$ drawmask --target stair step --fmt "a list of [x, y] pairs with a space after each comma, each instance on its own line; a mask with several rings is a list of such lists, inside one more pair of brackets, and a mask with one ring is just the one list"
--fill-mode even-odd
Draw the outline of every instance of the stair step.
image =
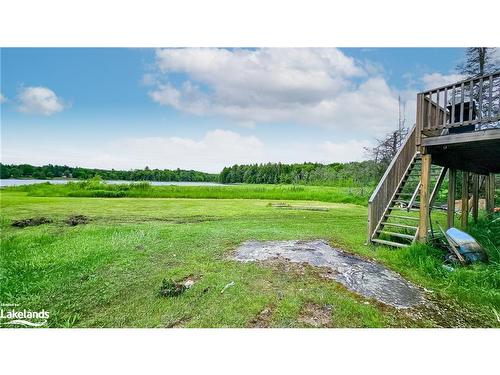
[[394, 203], [403, 203], [408, 204], [409, 202], [408, 200], [394, 199], [391, 201]]
[[397, 247], [402, 247], [402, 248], [410, 246], [408, 244], [404, 244], [390, 241], [378, 239], [373, 239], [370, 241], [384, 245], [392, 246]]
[[399, 196], [400, 195], [408, 196], [412, 196], [414, 194], [412, 193], [400, 193], [402, 192], [395, 194]]
[[412, 240], [413, 242], [414, 236], [415, 235], [409, 235], [401, 233], [394, 232], [381, 230], [378, 230], [377, 233], [384, 234], [405, 239]]
[[417, 217], [402, 216], [398, 215], [392, 215], [388, 214], [390, 215], [386, 215], [386, 217], [391, 218], [395, 218], [408, 220], [412, 220], [419, 221], [419, 218]]
[[416, 230], [418, 229], [418, 227], [407, 225], [397, 223], [387, 222], [383, 222], [380, 224], [383, 224], [385, 226], [392, 226], [396, 227], [409, 229]]
[[[393, 206], [389, 208], [392, 208], [390, 209], [397, 210], [401, 210], [408, 211], [408, 209], [406, 208], [399, 207]], [[419, 212], [420, 210], [416, 208], [410, 208], [409, 211]]]

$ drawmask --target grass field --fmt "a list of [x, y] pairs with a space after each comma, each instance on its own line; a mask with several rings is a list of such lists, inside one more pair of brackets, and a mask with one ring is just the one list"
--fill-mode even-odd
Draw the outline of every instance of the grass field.
[[[499, 326], [494, 310], [500, 313], [500, 274], [497, 238], [486, 244], [493, 263], [449, 270], [442, 267], [442, 254], [429, 247], [416, 246], [402, 250], [365, 246], [366, 226], [366, 207], [359, 205], [300, 200], [286, 196], [279, 200], [259, 199], [229, 199], [238, 192], [254, 192], [259, 189], [273, 199], [277, 189], [294, 190], [290, 187], [225, 187], [226, 199], [203, 199], [207, 188], [195, 188], [159, 189], [186, 195], [198, 194], [199, 199], [68, 197], [58, 185], [53, 191], [43, 186], [28, 191], [24, 188], [1, 189], [1, 218], [0, 302], [18, 303], [19, 308], [49, 310], [49, 327], [245, 327], [252, 326], [289, 327], [325, 326], [338, 327], [429, 327], [438, 326], [491, 327]], [[339, 284], [321, 277], [319, 270], [304, 266], [292, 266], [283, 261], [266, 264], [241, 264], [230, 259], [235, 247], [245, 240], [312, 239], [321, 238], [347, 251], [378, 260], [427, 290], [426, 295], [434, 307], [407, 311], [397, 310], [353, 294]], [[195, 284], [178, 297], [163, 297], [158, 294], [163, 280], [182, 280], [190, 277]], [[13, 220], [40, 216], [51, 219], [52, 223], [23, 228], [11, 227]], [[86, 215], [91, 220], [86, 224], [71, 226], [64, 221], [74, 214]], [[303, 193], [329, 196], [329, 188], [304, 188]], [[286, 202], [292, 207], [279, 208], [269, 203]], [[328, 315], [327, 319], [317, 318], [318, 312]], [[310, 210], [311, 206], [323, 208]]]
[[15, 187], [6, 189], [6, 191], [24, 191], [30, 196], [90, 197], [102, 197], [117, 198], [121, 197], [138, 198], [179, 198], [232, 199], [270, 199], [293, 200], [310, 200], [339, 203], [351, 203], [366, 206], [372, 188], [315, 186], [297, 185], [278, 185], [250, 184], [215, 186], [152, 186], [146, 182], [142, 182], [126, 184], [109, 184], [103, 183], [98, 179], [79, 182], [71, 182], [67, 184], [55, 185], [47, 183]]

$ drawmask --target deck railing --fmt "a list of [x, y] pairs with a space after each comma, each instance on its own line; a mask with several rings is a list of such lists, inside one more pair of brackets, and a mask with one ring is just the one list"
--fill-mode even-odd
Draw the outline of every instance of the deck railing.
[[444, 129], [448, 129], [448, 133], [489, 129], [487, 128], [494, 122], [497, 127], [500, 120], [500, 71], [496, 73], [466, 80], [420, 93], [417, 99], [417, 126], [422, 133], [427, 136], [441, 135]]
[[383, 218], [383, 216], [389, 204], [392, 200], [400, 183], [412, 161], [417, 151], [416, 142], [417, 131], [415, 126], [413, 126], [400, 149], [391, 162], [379, 183], [372, 194], [368, 202], [368, 240], [370, 241], [373, 236], [378, 224]]

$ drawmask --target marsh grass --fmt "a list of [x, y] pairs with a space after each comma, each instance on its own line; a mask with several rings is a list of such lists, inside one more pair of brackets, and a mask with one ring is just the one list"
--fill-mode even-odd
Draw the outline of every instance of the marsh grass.
[[[29, 309], [45, 309], [51, 312], [49, 325], [55, 327], [245, 327], [267, 308], [273, 307], [268, 324], [273, 327], [302, 327], [301, 315], [307, 305], [331, 306], [331, 322], [334, 327], [424, 327], [440, 325], [499, 327], [494, 310], [500, 311], [500, 285], [498, 216], [472, 226], [470, 232], [487, 250], [491, 263], [454, 268], [452, 272], [443, 267], [443, 252], [429, 246], [417, 245], [399, 250], [365, 245], [367, 208], [359, 205], [319, 202], [318, 196], [333, 200], [348, 196], [348, 190], [336, 190], [339, 196], [329, 196], [335, 189], [297, 186], [241, 186], [219, 187], [215, 192], [206, 187], [153, 187], [146, 185], [124, 188], [108, 185], [104, 191], [126, 191], [130, 193], [145, 193], [139, 198], [103, 198], [69, 197], [70, 192], [92, 192], [102, 190], [102, 183], [76, 186], [41, 185], [0, 190], [1, 212], [0, 300]], [[431, 316], [411, 318], [406, 313], [363, 299], [334, 282], [322, 278], [312, 266], [295, 272], [268, 264], [242, 264], [231, 260], [234, 249], [245, 240], [282, 240], [323, 238], [334, 246], [380, 262], [429, 291], [429, 295], [451, 309], [442, 313], [439, 322]], [[197, 274], [197, 283], [173, 299], [157, 295], [165, 280], [181, 280]], [[41, 216], [51, 219], [50, 223], [22, 228], [11, 227], [12, 221]], [[148, 199], [165, 194], [196, 195], [197, 199]], [[66, 218], [84, 214], [89, 220], [77, 226], [66, 225]], [[297, 198], [301, 196], [315, 197], [314, 201], [285, 199], [284, 194]], [[462, 316], [466, 310], [471, 313], [458, 323], [447, 315]], [[201, 199], [212, 194], [226, 199]], [[228, 199], [241, 193], [246, 199]], [[311, 207], [325, 207], [329, 210], [307, 210]], [[265, 199], [248, 199], [252, 196], [270, 197]], [[279, 206], [294, 207], [300, 209], [284, 209]], [[220, 293], [232, 281], [234, 285]]]
[[119, 198], [127, 197], [132, 198], [181, 198], [204, 199], [257, 199], [288, 200], [310, 200], [337, 203], [350, 203], [360, 205], [367, 205], [370, 190], [366, 188], [357, 188], [322, 186], [286, 185], [259, 185], [251, 184], [216, 186], [152, 186], [146, 182], [141, 182], [126, 184], [107, 184], [97, 179], [78, 182], [70, 182], [66, 184], [54, 184], [46, 183], [5, 188], [6, 191], [19, 191], [26, 192], [28, 196], [49, 197], [86, 197]]

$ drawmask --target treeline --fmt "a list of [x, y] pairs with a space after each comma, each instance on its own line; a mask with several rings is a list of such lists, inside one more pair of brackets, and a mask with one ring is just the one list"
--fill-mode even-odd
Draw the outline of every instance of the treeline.
[[320, 185], [343, 186], [367, 186], [376, 184], [384, 172], [386, 165], [372, 161], [362, 161], [364, 162], [336, 163], [326, 165], [317, 163], [289, 164], [275, 163], [244, 165], [236, 165], [224, 168], [220, 174], [219, 179], [220, 183], [280, 184], [303, 184]]
[[242, 183], [255, 184], [301, 184], [339, 186], [368, 186], [375, 185], [379, 180], [385, 169], [385, 165], [374, 161], [325, 164], [315, 163], [289, 164], [275, 163], [244, 165], [234, 165], [223, 169], [220, 174], [212, 174], [190, 170], [164, 170], [147, 168], [126, 171], [122, 170], [116, 170], [94, 169], [56, 165], [34, 166], [28, 164], [14, 165], [0, 164], [1, 179], [12, 178], [29, 178], [42, 179], [63, 178], [85, 180], [98, 176], [104, 180], [147, 181], [175, 181], [198, 182]]
[[112, 170], [81, 168], [56, 165], [34, 166], [28, 164], [14, 165], [6, 165], [0, 163], [0, 176], [2, 179], [13, 178], [28, 178], [41, 179], [64, 178], [70, 178], [82, 180], [89, 179], [98, 176], [105, 180], [145, 181], [175, 181], [198, 182], [217, 182], [219, 175], [190, 170], [183, 170], [179, 169], [173, 170], [163, 169], [165, 170], [145, 168], [141, 170], [137, 169], [127, 171], [110, 169]]

